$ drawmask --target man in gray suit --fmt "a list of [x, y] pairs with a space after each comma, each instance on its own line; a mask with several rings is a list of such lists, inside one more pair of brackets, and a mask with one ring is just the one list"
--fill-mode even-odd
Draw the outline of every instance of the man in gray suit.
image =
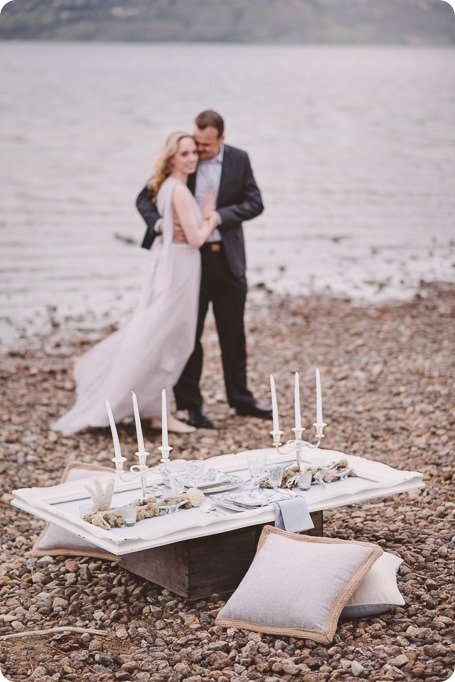
[[[247, 153], [242, 150], [224, 144], [224, 121], [217, 112], [209, 110], [201, 113], [196, 117], [193, 132], [199, 152], [198, 170], [188, 178], [188, 186], [201, 207], [207, 193], [212, 192], [217, 196], [216, 209], [210, 215], [214, 230], [207, 241], [201, 248], [202, 273], [197, 330], [194, 350], [174, 390], [177, 410], [188, 410], [188, 422], [197, 428], [213, 428], [213, 423], [203, 411], [203, 400], [199, 386], [202, 371], [203, 355], [201, 340], [206, 315], [211, 301], [221, 349], [225, 385], [229, 405], [236, 410], [237, 415], [271, 419], [271, 409], [259, 403], [247, 388], [246, 364], [247, 360], [244, 324], [244, 314], [247, 290], [245, 249], [242, 222], [258, 216], [264, 210], [261, 194], [255, 181]], [[136, 206], [148, 226], [141, 246], [149, 249], [159, 233], [160, 216], [145, 187], [137, 197]]]

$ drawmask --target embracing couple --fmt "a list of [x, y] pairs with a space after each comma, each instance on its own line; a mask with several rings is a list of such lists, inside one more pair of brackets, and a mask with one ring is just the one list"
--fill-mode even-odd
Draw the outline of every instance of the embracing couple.
[[245, 273], [246, 263], [242, 221], [254, 218], [263, 211], [262, 200], [246, 152], [224, 144], [224, 121], [218, 113], [210, 110], [197, 115], [192, 133], [176, 131], [166, 138], [150, 181], [137, 198], [137, 208], [148, 225], [142, 246], [150, 250], [139, 304], [130, 323], [95, 346], [76, 362], [77, 400], [75, 406], [52, 426], [68, 434], [89, 426], [106, 426], [108, 422], [104, 407], [106, 398], [110, 401], [116, 421], [132, 415], [131, 390], [137, 394], [141, 416], [152, 418], [152, 426], [159, 426], [162, 387], [174, 391], [177, 411], [188, 410], [188, 424], [169, 414], [168, 425], [170, 431], [185, 433], [198, 428], [213, 428], [213, 423], [204, 411], [200, 383], [203, 359], [201, 340], [206, 315], [211, 301], [220, 343], [227, 399], [238, 415], [271, 418], [271, 409], [258, 403], [247, 386], [244, 316], [247, 287]]

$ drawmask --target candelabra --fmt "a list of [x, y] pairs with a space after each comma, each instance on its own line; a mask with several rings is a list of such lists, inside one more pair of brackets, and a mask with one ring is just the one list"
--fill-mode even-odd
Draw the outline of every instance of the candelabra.
[[138, 458], [138, 464], [132, 465], [129, 470], [136, 476], [126, 478], [122, 475], [124, 472], [123, 465], [127, 458], [117, 454], [111, 460], [115, 465], [115, 471], [117, 479], [124, 482], [128, 482], [140, 478], [141, 493], [140, 500], [142, 503], [147, 497], [147, 476], [150, 472], [157, 473], [165, 473], [167, 470], [167, 466], [170, 460], [170, 452], [173, 448], [169, 446], [160, 446], [158, 449], [161, 454], [160, 464], [150, 467], [147, 464], [147, 458], [150, 453], [144, 450], [135, 453]]
[[160, 463], [153, 467], [148, 467], [146, 462], [149, 452], [145, 451], [143, 435], [136, 394], [132, 392], [133, 407], [138, 443], [138, 451], [135, 453], [138, 459], [138, 464], [132, 465], [130, 469], [136, 476], [126, 478], [122, 477], [124, 463], [127, 459], [121, 455], [120, 445], [117, 431], [111, 407], [108, 400], [106, 400], [106, 407], [113, 438], [115, 455], [111, 461], [115, 463], [116, 478], [124, 482], [134, 480], [139, 476], [141, 487], [141, 494], [140, 501], [144, 501], [147, 496], [146, 488], [147, 486], [147, 474], [152, 470], [156, 473], [165, 473], [170, 459], [170, 452], [173, 448], [168, 445], [166, 390], [166, 389], [162, 389], [162, 445], [158, 448], [161, 454]]
[[273, 439], [273, 445], [278, 453], [283, 455], [287, 455], [295, 452], [296, 461], [300, 471], [301, 469], [301, 460], [303, 448], [318, 448], [324, 435], [323, 430], [327, 423], [322, 422], [313, 424], [316, 431], [316, 442], [314, 443], [309, 442], [302, 439], [302, 433], [306, 430], [302, 427], [294, 427], [293, 430], [296, 438], [289, 440], [284, 446], [281, 441], [281, 436], [283, 435], [283, 431], [279, 430], [272, 430], [270, 433]]
[[286, 445], [282, 448], [281, 437], [284, 433], [279, 428], [279, 421], [277, 399], [274, 376], [270, 374], [270, 383], [272, 403], [273, 430], [270, 432], [273, 438], [273, 445], [279, 454], [287, 455], [294, 451], [299, 470], [301, 470], [301, 461], [302, 451], [304, 447], [311, 448], [318, 448], [324, 435], [323, 430], [326, 425], [323, 421], [322, 412], [322, 399], [320, 373], [317, 367], [315, 374], [316, 380], [316, 421], [313, 425], [316, 431], [316, 443], [312, 443], [302, 440], [302, 434], [305, 430], [301, 425], [300, 394], [300, 379], [298, 371], [295, 373], [294, 392], [295, 422], [294, 433], [295, 439], [287, 441]]

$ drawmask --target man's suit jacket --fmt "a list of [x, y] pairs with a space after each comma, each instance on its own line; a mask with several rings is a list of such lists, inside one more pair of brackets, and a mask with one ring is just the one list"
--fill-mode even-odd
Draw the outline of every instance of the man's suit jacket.
[[[243, 277], [246, 269], [246, 259], [242, 221], [254, 218], [264, 211], [261, 194], [254, 178], [248, 155], [245, 151], [224, 144], [222, 169], [216, 209], [220, 215], [221, 223], [218, 228], [220, 232], [228, 264], [235, 277]], [[136, 206], [148, 226], [141, 247], [150, 249], [156, 235], [154, 227], [160, 216], [155, 205], [151, 200], [149, 192], [146, 186], [137, 197]], [[196, 176], [195, 173], [188, 178], [188, 187], [194, 195]]]

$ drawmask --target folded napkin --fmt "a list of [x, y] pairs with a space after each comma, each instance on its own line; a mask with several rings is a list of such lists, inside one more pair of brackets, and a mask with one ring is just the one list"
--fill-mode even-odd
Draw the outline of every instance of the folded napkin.
[[306, 500], [301, 497], [295, 497], [274, 503], [275, 511], [275, 527], [292, 532], [299, 532], [315, 528], [311, 518]]

